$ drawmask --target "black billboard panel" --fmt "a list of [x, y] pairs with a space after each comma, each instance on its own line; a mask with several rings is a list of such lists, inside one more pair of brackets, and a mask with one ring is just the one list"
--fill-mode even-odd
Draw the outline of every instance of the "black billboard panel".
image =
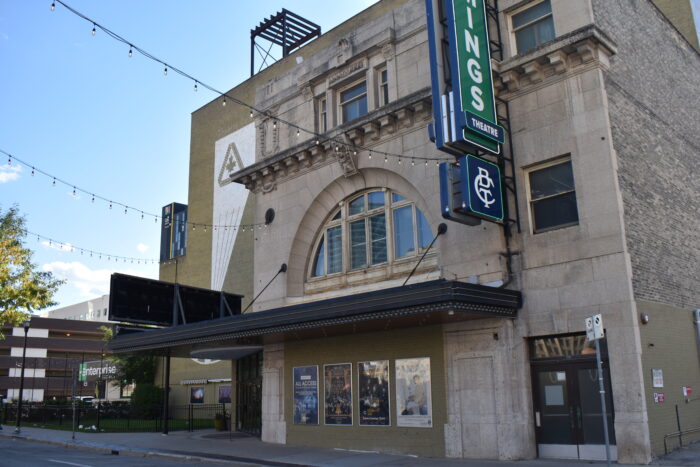
[[109, 320], [128, 323], [167, 326], [210, 320], [241, 313], [241, 295], [187, 286], [129, 275], [115, 273], [111, 276]]

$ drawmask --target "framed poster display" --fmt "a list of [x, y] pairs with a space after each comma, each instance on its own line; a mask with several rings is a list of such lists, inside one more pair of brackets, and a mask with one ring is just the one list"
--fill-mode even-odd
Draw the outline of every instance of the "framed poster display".
[[223, 385], [219, 386], [218, 391], [219, 395], [218, 400], [219, 403], [231, 403], [231, 385]]
[[293, 385], [294, 411], [293, 420], [294, 424], [301, 424], [318, 425], [319, 402], [318, 385], [318, 366], [316, 365], [296, 367], [293, 368]]
[[199, 404], [204, 403], [205, 388], [202, 386], [194, 386], [190, 388], [190, 404]]
[[430, 357], [420, 358], [399, 359], [395, 360], [396, 375], [396, 388], [397, 426], [408, 427], [432, 427], [431, 375], [430, 370]]
[[324, 413], [326, 425], [352, 425], [352, 367], [351, 363], [343, 363], [339, 364], [328, 364], [324, 365], [324, 405], [325, 409]]
[[372, 361], [358, 362], [359, 418], [359, 425], [364, 426], [387, 426], [391, 425], [390, 418], [389, 387], [389, 360]]

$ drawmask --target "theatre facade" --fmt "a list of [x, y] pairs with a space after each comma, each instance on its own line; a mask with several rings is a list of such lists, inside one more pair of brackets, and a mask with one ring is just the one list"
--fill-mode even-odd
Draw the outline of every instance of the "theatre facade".
[[[687, 97], [697, 94], [700, 66], [696, 49], [651, 1], [487, 1], [495, 111], [506, 135], [498, 153], [476, 150], [473, 155], [499, 166], [504, 220], [445, 215], [445, 198], [441, 200], [440, 163], [458, 160], [437, 146], [454, 128], [447, 97], [437, 96], [430, 68], [430, 0], [382, 0], [226, 92], [192, 114], [186, 254], [162, 263], [160, 280], [242, 295], [241, 313], [116, 337], [110, 345], [115, 352], [150, 352], [169, 357], [174, 372], [197, 366], [197, 378], [230, 379], [234, 429], [261, 435], [262, 441], [442, 457], [501, 459], [557, 458], [606, 459], [595, 347], [585, 338], [585, 318], [601, 313], [606, 327], [601, 352], [612, 457], [623, 463], [646, 463], [663, 452], [664, 435], [676, 431], [674, 405], [678, 405], [684, 429], [700, 418], [700, 407], [684, 389], [700, 386], [698, 336], [691, 311], [700, 305], [700, 279], [697, 274], [699, 190], [691, 174], [699, 158], [692, 136], [700, 132], [698, 110]], [[680, 202], [692, 215], [675, 215], [664, 208]], [[201, 368], [190, 358], [221, 361]], [[653, 60], [663, 60], [663, 70], [644, 68]], [[673, 128], [673, 148], [661, 144]], [[666, 76], [674, 76], [674, 90], [666, 89]], [[446, 133], [434, 134], [442, 116]]]

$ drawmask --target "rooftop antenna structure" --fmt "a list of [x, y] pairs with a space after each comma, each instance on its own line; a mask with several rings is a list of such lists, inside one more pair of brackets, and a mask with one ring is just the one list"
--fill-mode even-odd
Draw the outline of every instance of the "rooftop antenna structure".
[[[251, 60], [250, 69], [251, 77], [256, 73], [255, 68], [256, 49], [262, 61], [258, 70], [259, 71], [277, 61], [270, 52], [273, 46], [279, 46], [282, 50], [282, 59], [290, 53], [315, 38], [321, 35], [321, 27], [314, 23], [286, 9], [262, 21], [256, 28], [251, 30]], [[267, 49], [256, 42], [257, 38], [263, 39], [271, 43]], [[268, 64], [267, 59], [273, 60]]]

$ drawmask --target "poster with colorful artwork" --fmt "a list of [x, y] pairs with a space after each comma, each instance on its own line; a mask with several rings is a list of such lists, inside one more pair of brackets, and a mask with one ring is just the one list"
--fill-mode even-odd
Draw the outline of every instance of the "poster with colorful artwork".
[[194, 386], [190, 388], [190, 404], [197, 404], [204, 403], [205, 388], [202, 386]]
[[313, 425], [318, 424], [319, 401], [318, 396], [318, 366], [311, 366], [293, 367], [294, 414], [293, 416], [294, 424], [308, 424]]
[[396, 394], [397, 426], [410, 427], [432, 427], [431, 375], [430, 370], [430, 358], [411, 358], [409, 359], [399, 359], [395, 360], [396, 372]]
[[231, 385], [222, 385], [218, 387], [219, 397], [219, 403], [231, 403]]
[[352, 425], [352, 365], [348, 363], [330, 364], [324, 365], [324, 385], [325, 389], [324, 393], [325, 421], [325, 425]]
[[380, 360], [378, 361], [372, 361], [358, 362], [359, 418], [359, 424], [362, 426], [390, 426], [390, 419], [389, 388], [389, 360]]

